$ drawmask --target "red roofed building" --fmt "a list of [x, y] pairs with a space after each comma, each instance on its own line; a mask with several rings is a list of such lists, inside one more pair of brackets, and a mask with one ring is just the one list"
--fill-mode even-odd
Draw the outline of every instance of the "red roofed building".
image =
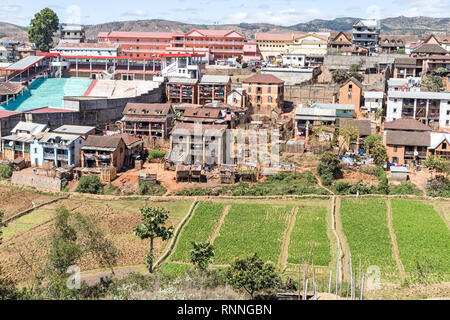
[[141, 57], [161, 55], [167, 53], [192, 53], [196, 54], [200, 53], [205, 55], [205, 59], [211, 61], [220, 59], [237, 58], [242, 56], [245, 36], [233, 30], [220, 30], [194, 29], [186, 33], [154, 32], [123, 32], [113, 31], [108, 33], [102, 32], [98, 34], [98, 42], [120, 44], [124, 55], [132, 57]]

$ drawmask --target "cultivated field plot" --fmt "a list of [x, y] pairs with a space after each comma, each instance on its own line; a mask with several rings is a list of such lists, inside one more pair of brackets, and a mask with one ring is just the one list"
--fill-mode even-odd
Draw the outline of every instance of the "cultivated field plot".
[[[149, 241], [141, 240], [133, 234], [134, 227], [141, 222], [141, 216], [138, 209], [145, 204], [156, 207], [162, 207], [170, 211], [168, 225], [172, 225], [176, 228], [187, 213], [192, 201], [154, 202], [139, 199], [123, 200], [98, 200], [79, 197], [75, 199], [62, 200], [42, 207], [10, 223], [4, 230], [4, 243], [0, 248], [0, 257], [4, 271], [20, 281], [28, 275], [24, 271], [28, 269], [19, 261], [19, 251], [26, 256], [38, 248], [37, 258], [42, 258], [46, 253], [48, 246], [45, 241], [51, 231], [54, 213], [57, 207], [62, 204], [67, 206], [69, 210], [92, 216], [100, 225], [107, 235], [121, 251], [118, 261], [118, 266], [144, 265], [144, 259], [149, 247]], [[97, 263], [87, 257], [81, 261], [80, 266], [82, 272], [98, 268]], [[167, 243], [162, 244], [158, 238], [155, 242], [155, 253], [156, 259], [165, 250]]]
[[264, 199], [256, 200], [248, 200], [244, 203], [240, 200], [228, 200], [218, 199], [217, 202], [199, 202], [192, 216], [182, 230], [175, 248], [168, 262], [163, 264], [161, 270], [178, 274], [186, 270], [186, 265], [180, 266], [180, 263], [190, 263], [190, 257], [189, 252], [192, 248], [192, 241], [209, 241], [213, 243], [215, 255], [213, 263], [217, 267], [230, 264], [235, 258], [250, 255], [256, 252], [264, 261], [271, 261], [276, 264], [283, 265], [287, 263], [291, 268], [298, 264], [299, 254], [307, 255], [311, 248], [312, 241], [315, 240], [315, 247], [313, 251], [315, 265], [328, 266], [331, 259], [329, 234], [331, 226], [329, 214], [330, 200], [315, 199], [299, 200]]
[[47, 202], [58, 197], [41, 192], [28, 191], [24, 189], [7, 187], [8, 186], [0, 186], [0, 210], [4, 210], [4, 220], [9, 218], [20, 212], [33, 207], [33, 203], [37, 205]]
[[270, 261], [277, 263], [282, 244], [284, 231], [287, 226], [290, 211], [294, 208], [291, 206], [278, 206], [251, 204], [232, 204], [228, 213], [220, 230], [220, 235], [216, 238], [214, 243], [215, 251], [215, 264], [230, 264], [236, 257], [248, 255], [255, 253], [264, 261]]
[[305, 259], [306, 259], [314, 240], [314, 247], [312, 252], [312, 256], [315, 265], [327, 266], [331, 263], [330, 240], [327, 231], [328, 227], [327, 218], [327, 207], [311, 206], [300, 206], [296, 213], [295, 223], [290, 236], [290, 240], [288, 252], [288, 263], [298, 264], [300, 255]]
[[181, 233], [175, 251], [172, 256], [173, 261], [190, 262], [190, 256], [189, 252], [192, 248], [192, 241], [198, 241], [205, 242], [211, 237], [222, 213], [224, 208], [223, 203], [212, 203], [201, 202], [197, 206], [188, 224], [184, 228]]
[[393, 225], [397, 239], [399, 250], [399, 254], [407, 273], [414, 270], [417, 261], [423, 263], [425, 259], [430, 262], [437, 272], [443, 276], [447, 282], [450, 278], [450, 232], [443, 219], [434, 209], [432, 205], [421, 201], [408, 200], [402, 199], [391, 199], [393, 219]]
[[339, 212], [342, 222], [343, 231], [347, 239], [351, 252], [353, 270], [359, 269], [360, 254], [362, 270], [366, 270], [368, 266], [374, 265], [380, 268], [382, 276], [386, 278], [398, 277], [398, 271], [396, 267], [396, 263], [393, 258], [392, 244], [387, 223], [387, 209], [386, 200], [377, 198], [357, 199], [350, 199], [342, 198], [341, 203], [340, 212]]

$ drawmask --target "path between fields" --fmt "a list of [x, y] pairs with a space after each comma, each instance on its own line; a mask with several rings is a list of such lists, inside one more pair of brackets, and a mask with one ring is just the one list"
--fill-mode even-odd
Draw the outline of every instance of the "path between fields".
[[333, 226], [333, 230], [336, 236], [340, 250], [340, 254], [337, 258], [340, 262], [340, 266], [339, 270], [341, 274], [340, 277], [342, 282], [344, 281], [349, 273], [349, 265], [347, 262], [347, 256], [344, 252], [349, 252], [349, 245], [347, 241], [346, 237], [343, 231], [342, 223], [340, 219], [340, 206], [341, 198], [333, 196], [333, 208], [332, 215], [334, 222]]
[[402, 282], [405, 280], [406, 276], [406, 272], [399, 255], [398, 245], [396, 240], [396, 236], [393, 227], [393, 221], [391, 204], [390, 199], [386, 199], [387, 209], [387, 223], [392, 244], [392, 255], [397, 264], [397, 268], [399, 271]]
[[290, 236], [295, 224], [296, 216], [298, 211], [298, 207], [296, 205], [291, 211], [289, 219], [289, 223], [285, 231], [285, 233], [283, 239], [282, 247], [278, 263], [281, 270], [285, 265], [286, 267], [288, 256], [288, 250], [290, 242]]
[[225, 206], [214, 230], [210, 238], [210, 243], [213, 244], [215, 240], [220, 234], [220, 230], [222, 225], [223, 225], [225, 218], [229, 211], [231, 206], [230, 204], [229, 204]]
[[316, 172], [312, 171], [318, 182], [318, 185], [329, 192], [332, 195], [334, 195], [334, 192], [328, 188], [323, 185], [321, 181], [320, 177]]

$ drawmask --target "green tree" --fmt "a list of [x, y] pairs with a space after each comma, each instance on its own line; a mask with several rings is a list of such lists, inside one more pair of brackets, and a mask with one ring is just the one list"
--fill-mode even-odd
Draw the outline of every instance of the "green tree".
[[351, 142], [356, 140], [359, 139], [359, 131], [357, 127], [353, 126], [346, 126], [339, 129], [339, 135], [343, 138], [343, 142], [339, 149], [341, 153], [345, 143], [347, 148], [349, 148], [351, 144]]
[[250, 296], [253, 299], [255, 292], [264, 291], [275, 288], [281, 284], [281, 279], [277, 273], [274, 265], [270, 262], [265, 263], [255, 254], [249, 257], [235, 259], [231, 266], [226, 270], [226, 277], [229, 284], [236, 290], [244, 289]]
[[372, 136], [367, 136], [364, 141], [364, 147], [366, 150], [367, 154], [371, 154], [370, 153], [371, 148], [375, 145], [375, 143], [383, 141], [381, 135], [370, 135]]
[[423, 164], [428, 167], [431, 170], [441, 172], [448, 174], [448, 173], [450, 169], [450, 163], [444, 158], [440, 156], [436, 156], [432, 154], [430, 154], [426, 159]]
[[91, 216], [86, 216], [77, 212], [74, 214], [75, 220], [74, 226], [77, 233], [78, 242], [83, 253], [90, 255], [98, 262], [100, 266], [109, 268], [114, 275], [113, 267], [117, 264], [117, 259], [119, 255], [119, 250], [112, 241], [107, 238], [105, 233]]
[[103, 185], [97, 175], [93, 174], [93, 175], [82, 176], [79, 181], [77, 187], [75, 191], [78, 192], [84, 193], [99, 194], [103, 193]]
[[150, 250], [146, 257], [146, 264], [151, 274], [153, 272], [154, 250], [154, 239], [160, 237], [163, 241], [167, 240], [173, 236], [173, 226], [168, 227], [168, 228], [164, 226], [169, 218], [169, 212], [163, 208], [156, 208], [145, 206], [140, 208], [140, 212], [142, 216], [142, 223], [135, 227], [135, 235], [142, 239], [150, 239]]
[[318, 169], [318, 173], [321, 177], [322, 184], [327, 185], [331, 185], [333, 179], [339, 178], [342, 174], [342, 166], [340, 161], [338, 157], [331, 151], [327, 151], [322, 154], [317, 169]]
[[43, 51], [48, 52], [51, 47], [53, 40], [53, 35], [58, 29], [59, 23], [59, 19], [55, 12], [49, 8], [45, 8], [39, 12], [35, 14], [34, 18], [30, 21], [30, 27], [28, 30], [28, 34], [30, 41], [36, 45], [38, 49]]
[[77, 243], [77, 234], [75, 229], [69, 222], [71, 215], [70, 211], [64, 206], [57, 207], [55, 218], [50, 244], [50, 251], [48, 256], [47, 269], [50, 275], [57, 278], [65, 275], [68, 267], [74, 265], [82, 255], [82, 250]]
[[443, 82], [441, 76], [429, 73], [422, 76], [421, 79], [422, 84], [428, 86], [431, 90], [436, 91], [443, 87]]
[[13, 165], [1, 165], [0, 168], [0, 180], [7, 179], [11, 177], [14, 170], [12, 166]]
[[332, 80], [336, 83], [342, 83], [348, 80], [351, 76], [346, 70], [340, 69], [336, 69], [331, 72], [332, 76]]
[[193, 249], [190, 251], [191, 261], [199, 270], [204, 271], [207, 269], [211, 261], [214, 256], [214, 251], [213, 245], [207, 242], [192, 241]]
[[374, 162], [378, 165], [382, 165], [384, 161], [386, 161], [388, 157], [386, 148], [382, 142], [381, 141], [376, 141], [371, 149], [370, 153], [373, 157], [374, 158]]

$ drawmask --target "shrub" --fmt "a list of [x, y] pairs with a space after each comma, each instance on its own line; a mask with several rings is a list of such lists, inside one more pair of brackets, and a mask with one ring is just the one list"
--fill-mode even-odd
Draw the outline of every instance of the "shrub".
[[7, 179], [9, 179], [12, 175], [13, 171], [13, 167], [10, 165], [1, 165], [0, 168], [0, 180]]
[[75, 191], [78, 192], [85, 193], [98, 194], [102, 194], [103, 192], [103, 185], [100, 181], [99, 177], [96, 175], [88, 175], [80, 178], [77, 187]]
[[115, 186], [110, 183], [106, 189], [104, 190], [104, 194], [109, 195], [120, 195], [120, 188], [116, 186]]
[[394, 195], [423, 195], [423, 192], [415, 185], [411, 183], [407, 183], [403, 182], [399, 185], [395, 185], [390, 187], [390, 191], [389, 194]]
[[160, 159], [164, 157], [166, 153], [165, 152], [165, 151], [158, 149], [153, 149], [149, 152], [148, 159], [150, 161], [154, 159]]
[[333, 180], [333, 173], [330, 171], [325, 171], [321, 176], [321, 181], [323, 185], [328, 186], [332, 184]]
[[427, 194], [428, 196], [437, 197], [450, 197], [450, 180], [447, 178], [435, 178], [437, 179], [430, 180], [427, 184], [426, 188]]
[[350, 187], [349, 183], [347, 182], [336, 182], [335, 185], [336, 192], [340, 194], [347, 194]]
[[147, 182], [144, 182], [139, 185], [138, 192], [139, 195], [152, 195], [157, 196], [165, 194], [166, 190], [164, 187], [158, 184], [151, 184]]

